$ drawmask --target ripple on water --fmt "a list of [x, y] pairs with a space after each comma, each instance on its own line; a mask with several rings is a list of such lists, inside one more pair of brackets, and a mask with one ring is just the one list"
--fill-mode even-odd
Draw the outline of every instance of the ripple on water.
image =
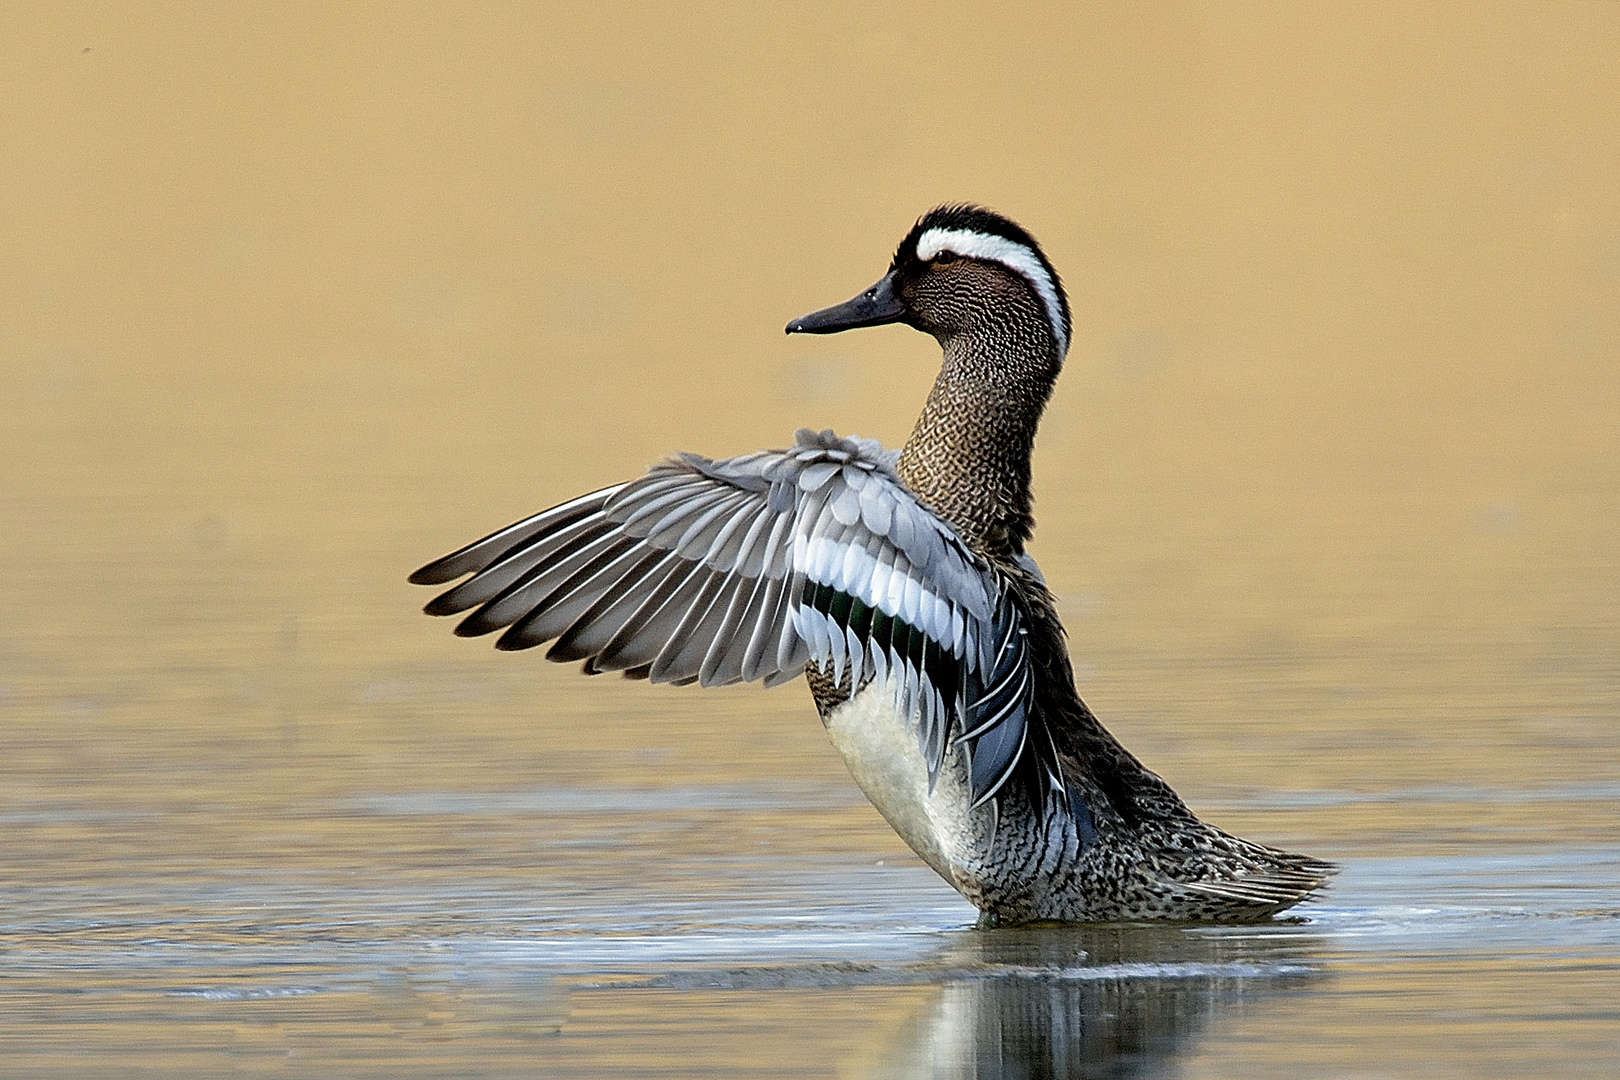
[[[276, 872], [202, 867], [7, 888], [0, 920], [0, 1038], [39, 1074], [106, 1067], [124, 1045], [157, 1045], [172, 1074], [205, 1073], [219, 1061], [321, 1061], [355, 1073], [396, 1060], [402, 1045], [448, 1069], [461, 1056], [542, 1063], [551, 1075], [588, 1075], [604, 1060], [634, 1062], [685, 1054], [703, 1064], [701, 1040], [734, 1041], [739, 1027], [762, 1030], [786, 1054], [807, 1024], [822, 1032], [814, 1048], [850, 1075], [984, 1076], [993, 1062], [1142, 1074], [1233, 1053], [1251, 1031], [1286, 1017], [1301, 1030], [1333, 1030], [1329, 1019], [1360, 1015], [1359, 1029], [1409, 1030], [1380, 1009], [1421, 1013], [1439, 978], [1478, 991], [1473, 1006], [1503, 1027], [1553, 1023], [1576, 1038], [1607, 1022], [1591, 1008], [1568, 1007], [1536, 1022], [1508, 986], [1620, 986], [1619, 849], [1351, 857], [1323, 902], [1302, 906], [1297, 918], [1251, 927], [1114, 926], [971, 929], [972, 911], [922, 865], [902, 857], [856, 863], [849, 858], [682, 845], [680, 839], [720, 822], [744, 835], [791, 811], [822, 821], [828, 796], [806, 791], [732, 787], [375, 796], [342, 804], [357, 820], [402, 819], [508, 839], [536, 835], [529, 866], [465, 866], [445, 855], [360, 873], [320, 867]], [[625, 831], [615, 821], [636, 824], [612, 849], [569, 847], [570, 838]], [[1323, 1069], [1358, 1052], [1347, 1043]], [[725, 1067], [695, 1063], [693, 1076]]]

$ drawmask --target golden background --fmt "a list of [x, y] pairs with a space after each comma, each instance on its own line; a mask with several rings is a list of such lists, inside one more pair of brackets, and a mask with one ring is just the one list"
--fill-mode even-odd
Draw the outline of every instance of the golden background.
[[[399, 838], [287, 809], [290, 799], [372, 792], [527, 789], [552, 783], [848, 783], [801, 690], [681, 691], [595, 679], [451, 638], [403, 577], [425, 560], [571, 494], [628, 477], [678, 448], [719, 456], [785, 444], [799, 425], [903, 441], [937, 366], [935, 343], [897, 326], [816, 340], [782, 336], [787, 319], [846, 298], [878, 276], [912, 220], [939, 201], [977, 200], [1032, 229], [1065, 279], [1074, 308], [1075, 342], [1037, 445], [1037, 556], [1061, 599], [1085, 696], [1123, 741], [1225, 827], [1324, 856], [1469, 846], [1483, 828], [1526, 848], [1611, 838], [1613, 801], [1587, 801], [1551, 819], [1534, 802], [1412, 807], [1403, 795], [1294, 814], [1265, 809], [1269, 793], [1612, 784], [1620, 771], [1620, 4], [555, 5], [487, 5], [11, 5], [0, 21], [0, 804], [17, 809], [113, 805], [183, 814], [195, 829], [108, 834], [66, 826], [14, 839], [13, 873], [60, 876], [106, 860], [214, 858], [256, 867], [347, 859]], [[853, 804], [797, 844], [901, 855], [876, 814]]]

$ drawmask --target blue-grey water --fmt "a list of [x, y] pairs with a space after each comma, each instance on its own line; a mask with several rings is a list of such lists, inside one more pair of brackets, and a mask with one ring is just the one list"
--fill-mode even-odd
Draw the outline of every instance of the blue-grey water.
[[[973, 930], [970, 908], [871, 822], [845, 786], [715, 784], [704, 786], [549, 786], [498, 791], [392, 791], [324, 798], [268, 798], [254, 808], [172, 792], [141, 806], [89, 800], [6, 814], [7, 866], [0, 920], [0, 1076], [198, 1076], [264, 1072], [378, 1076], [987, 1076], [1610, 1075], [1619, 1054], [1620, 846], [1576, 842], [1527, 850], [1503, 835], [1435, 850], [1353, 851], [1327, 900], [1264, 927], [1100, 927]], [[1537, 814], [1570, 821], [1613, 809], [1612, 788], [1510, 792], [1477, 787], [1452, 790], [1310, 791], [1253, 816], [1273, 833], [1308, 838], [1310, 821], [1346, 810], [1410, 817], [1531, 802]]]

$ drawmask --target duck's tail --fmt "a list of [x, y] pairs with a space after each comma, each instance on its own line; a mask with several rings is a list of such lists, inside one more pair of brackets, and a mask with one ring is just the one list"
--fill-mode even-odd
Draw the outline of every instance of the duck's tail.
[[1180, 900], [1191, 917], [1235, 922], [1262, 921], [1318, 895], [1339, 868], [1333, 863], [1245, 841], [1211, 828], [1218, 838], [1206, 856], [1186, 867], [1196, 872], [1161, 879], [1157, 884], [1166, 894]]

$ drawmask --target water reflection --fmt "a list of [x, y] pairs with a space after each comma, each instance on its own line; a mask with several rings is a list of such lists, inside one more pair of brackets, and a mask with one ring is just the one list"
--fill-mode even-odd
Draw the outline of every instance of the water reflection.
[[886, 1037], [853, 1072], [858, 1076], [958, 1078], [1120, 1077], [1158, 1075], [1215, 1021], [1261, 993], [1299, 984], [1318, 977], [1311, 960], [1321, 940], [1296, 924], [1225, 933], [1150, 926], [1009, 929], [976, 933], [954, 944], [948, 960], [968, 973], [947, 982], [911, 1016], [897, 1037]]

